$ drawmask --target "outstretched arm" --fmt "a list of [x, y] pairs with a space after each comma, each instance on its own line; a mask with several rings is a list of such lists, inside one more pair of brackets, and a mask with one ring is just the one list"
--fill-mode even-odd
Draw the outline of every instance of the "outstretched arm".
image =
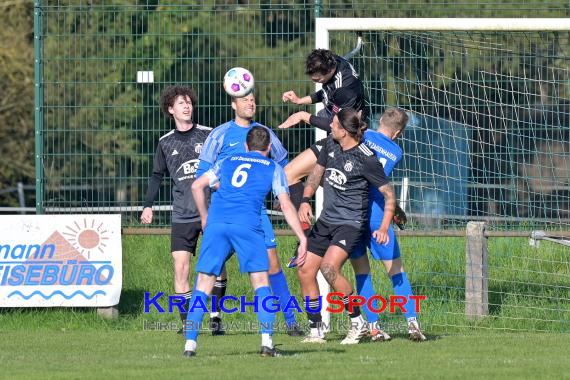
[[331, 121], [329, 118], [312, 115], [305, 111], [300, 111], [293, 114], [286, 119], [283, 123], [277, 127], [281, 129], [286, 129], [294, 126], [302, 122], [310, 125], [325, 131], [330, 134], [332, 128], [330, 127]]
[[284, 129], [289, 128], [298, 124], [301, 122], [309, 123], [311, 115], [308, 112], [304, 111], [300, 111], [293, 114], [286, 119], [283, 123], [278, 126], [279, 129]]
[[300, 105], [312, 104], [312, 100], [310, 95], [300, 98], [297, 95], [294, 91], [291, 90], [284, 93], [283, 93], [282, 97], [282, 101], [285, 102], [291, 102], [295, 104]]
[[308, 200], [313, 196], [320, 185], [325, 169], [325, 167], [317, 163], [306, 181], [304, 190], [303, 195], [303, 199], [299, 208], [298, 212], [300, 221], [306, 223], [310, 224], [313, 217], [312, 210]]

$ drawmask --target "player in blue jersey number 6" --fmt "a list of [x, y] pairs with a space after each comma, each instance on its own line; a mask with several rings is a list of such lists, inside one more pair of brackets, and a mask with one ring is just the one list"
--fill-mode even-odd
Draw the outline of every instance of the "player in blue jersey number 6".
[[[269, 157], [276, 161], [283, 168], [287, 163], [287, 151], [273, 131], [269, 128], [254, 121], [256, 109], [256, 100], [253, 94], [238, 98], [232, 98], [231, 105], [236, 114], [234, 119], [215, 128], [206, 140], [199, 158], [200, 160], [197, 173], [197, 178], [218, 162], [232, 155], [245, 152], [245, 138], [250, 129], [255, 126], [261, 126], [268, 131], [271, 143]], [[277, 252], [277, 244], [273, 229], [264, 204], [262, 204], [261, 221], [264, 233], [267, 252], [270, 261], [269, 278], [273, 293], [279, 297], [284, 318], [289, 328], [287, 333], [292, 336], [301, 336], [305, 334], [297, 327], [295, 312], [285, 307], [291, 295], [285, 276], [282, 270]], [[224, 286], [225, 281], [218, 282], [215, 287]], [[222, 278], [226, 278], [225, 271], [222, 271]], [[220, 295], [225, 294], [225, 288]]]
[[[204, 232], [199, 258], [196, 267], [198, 274], [188, 316], [188, 322], [192, 327], [187, 328], [187, 338], [184, 355], [188, 357], [195, 356], [197, 338], [204, 311], [199, 307], [192, 308], [193, 305], [207, 304], [208, 297], [212, 291], [216, 278], [221, 272], [226, 261], [234, 250], [237, 255], [241, 272], [248, 272], [259, 305], [264, 298], [272, 295], [269, 285], [269, 258], [266, 252], [265, 238], [261, 220], [262, 206], [265, 198], [270, 190], [279, 200], [286, 220], [300, 241], [298, 253], [301, 264], [306, 254], [307, 241], [303, 233], [296, 211], [289, 198], [287, 181], [282, 167], [267, 157], [271, 149], [270, 134], [267, 128], [260, 126], [254, 126], [248, 132], [246, 138], [246, 152], [232, 155], [218, 162], [192, 185], [192, 191], [199, 211]], [[262, 335], [261, 356], [279, 356], [272, 343], [272, 332], [269, 327], [274, 321], [276, 315], [257, 305], [256, 309]], [[209, 186], [214, 186], [220, 184], [213, 196], [208, 210], [204, 190]]]

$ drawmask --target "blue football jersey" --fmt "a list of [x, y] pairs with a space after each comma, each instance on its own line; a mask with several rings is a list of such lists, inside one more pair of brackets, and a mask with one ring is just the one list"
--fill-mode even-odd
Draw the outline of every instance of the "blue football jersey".
[[[402, 149], [392, 140], [382, 133], [370, 130], [366, 130], [363, 137], [366, 145], [371, 149], [382, 164], [384, 168], [385, 175], [389, 177], [396, 164], [401, 160], [403, 153]], [[369, 204], [370, 220], [381, 219], [383, 215], [384, 203], [384, 198], [377, 188], [370, 187], [369, 198]]]
[[219, 189], [213, 193], [209, 209], [207, 223], [228, 223], [239, 224], [257, 227], [261, 227], [261, 212], [265, 197], [271, 189], [275, 197], [283, 193], [288, 193], [288, 185], [283, 168], [270, 159], [257, 152], [248, 152], [234, 155], [218, 161], [212, 168], [205, 173], [210, 181], [210, 186], [220, 183]]
[[215, 128], [210, 134], [204, 143], [199, 158], [200, 161], [197, 172], [197, 176], [201, 175], [218, 161], [234, 155], [246, 152], [245, 144], [247, 134], [252, 126], [263, 126], [270, 132], [271, 146], [270, 157], [283, 167], [287, 164], [287, 151], [273, 131], [269, 128], [253, 121], [249, 127], [241, 127], [232, 120]]

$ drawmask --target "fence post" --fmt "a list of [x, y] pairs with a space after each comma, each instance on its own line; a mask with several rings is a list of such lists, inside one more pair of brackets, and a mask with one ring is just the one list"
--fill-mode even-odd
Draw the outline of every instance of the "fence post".
[[18, 182], [17, 184], [17, 188], [19, 203], [21, 209], [20, 214], [26, 214], [25, 206], [26, 207], [25, 201], [24, 186], [22, 182]]
[[105, 319], [118, 319], [119, 315], [118, 305], [114, 305], [116, 306], [97, 308], [97, 314], [101, 317]]
[[466, 272], [465, 276], [466, 280], [465, 289], [465, 312], [467, 317], [473, 319], [477, 319], [488, 315], [488, 265], [487, 258], [488, 254], [487, 245], [487, 239], [485, 236], [485, 222], [476, 222], [470, 221], [467, 225], [466, 254]]
[[34, 112], [35, 118], [35, 163], [36, 185], [36, 214], [44, 214], [44, 193], [43, 149], [43, 95], [43, 36], [42, 13], [42, 0], [35, 0], [34, 5], [34, 54], [35, 58], [34, 62], [35, 102]]

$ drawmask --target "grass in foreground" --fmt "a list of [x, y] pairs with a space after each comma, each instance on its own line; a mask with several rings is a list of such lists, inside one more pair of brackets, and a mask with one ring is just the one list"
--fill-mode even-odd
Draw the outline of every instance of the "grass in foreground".
[[183, 338], [173, 332], [93, 331], [53, 331], [38, 333], [20, 331], [4, 333], [0, 342], [0, 361], [3, 367], [0, 377], [9, 379], [50, 378], [64, 379], [69, 378], [175, 378], [179, 376], [195, 379], [235, 378], [262, 379], [325, 378], [331, 379], [408, 378], [559, 378], [566, 377], [569, 369], [567, 357], [570, 346], [568, 335], [536, 333], [478, 333], [463, 335], [428, 336], [431, 340], [420, 344], [407, 341], [402, 335], [390, 342], [376, 343], [364, 343], [354, 346], [340, 346], [340, 336], [335, 336], [324, 345], [301, 344], [299, 339], [281, 335], [275, 338], [285, 356], [274, 358], [261, 358], [258, 354], [260, 340], [257, 334], [232, 334], [222, 337], [200, 336], [198, 354], [194, 359], [182, 357]]
[[[325, 346], [303, 345], [298, 338], [291, 338], [281, 333], [274, 339], [286, 356], [278, 358], [259, 358], [258, 353], [260, 340], [258, 335], [233, 333], [215, 339], [205, 333], [200, 335], [198, 357], [191, 359], [182, 358], [184, 339], [172, 332], [142, 332], [143, 320], [158, 322], [179, 321], [178, 314], [143, 313], [143, 293], [172, 292], [172, 271], [168, 237], [142, 237], [128, 236], [123, 238], [123, 290], [119, 307], [122, 316], [116, 321], [106, 321], [98, 318], [94, 309], [49, 308], [21, 309], [0, 309], [0, 378], [15, 379], [42, 378], [105, 378], [164, 377], [265, 379], [318, 378], [476, 378], [566, 377], [570, 366], [567, 357], [570, 347], [569, 335], [554, 332], [568, 332], [570, 321], [568, 278], [570, 274], [566, 251], [556, 247], [532, 251], [522, 240], [496, 239], [490, 241], [489, 258], [491, 315], [478, 322], [467, 321], [464, 315], [465, 243], [462, 238], [438, 239], [400, 239], [405, 264], [417, 294], [427, 294], [428, 300], [419, 319], [427, 325], [428, 342], [416, 344], [399, 335], [389, 343], [369, 343], [348, 347], [339, 345], [341, 336], [336, 332]], [[230, 277], [228, 294], [251, 294], [248, 277], [239, 275], [234, 259], [229, 265]], [[378, 264], [374, 262], [373, 269], [381, 294], [391, 294], [389, 281]], [[284, 263], [295, 246], [293, 239], [279, 238], [281, 259]], [[300, 291], [294, 270], [285, 270], [292, 293], [298, 295]], [[225, 321], [255, 321], [255, 315], [249, 313], [226, 315]], [[381, 316], [382, 319], [402, 320], [401, 316]], [[551, 333], [538, 333], [529, 331], [546, 330]], [[515, 332], [505, 332], [500, 329], [519, 330]], [[283, 321], [279, 313], [276, 321]]]

